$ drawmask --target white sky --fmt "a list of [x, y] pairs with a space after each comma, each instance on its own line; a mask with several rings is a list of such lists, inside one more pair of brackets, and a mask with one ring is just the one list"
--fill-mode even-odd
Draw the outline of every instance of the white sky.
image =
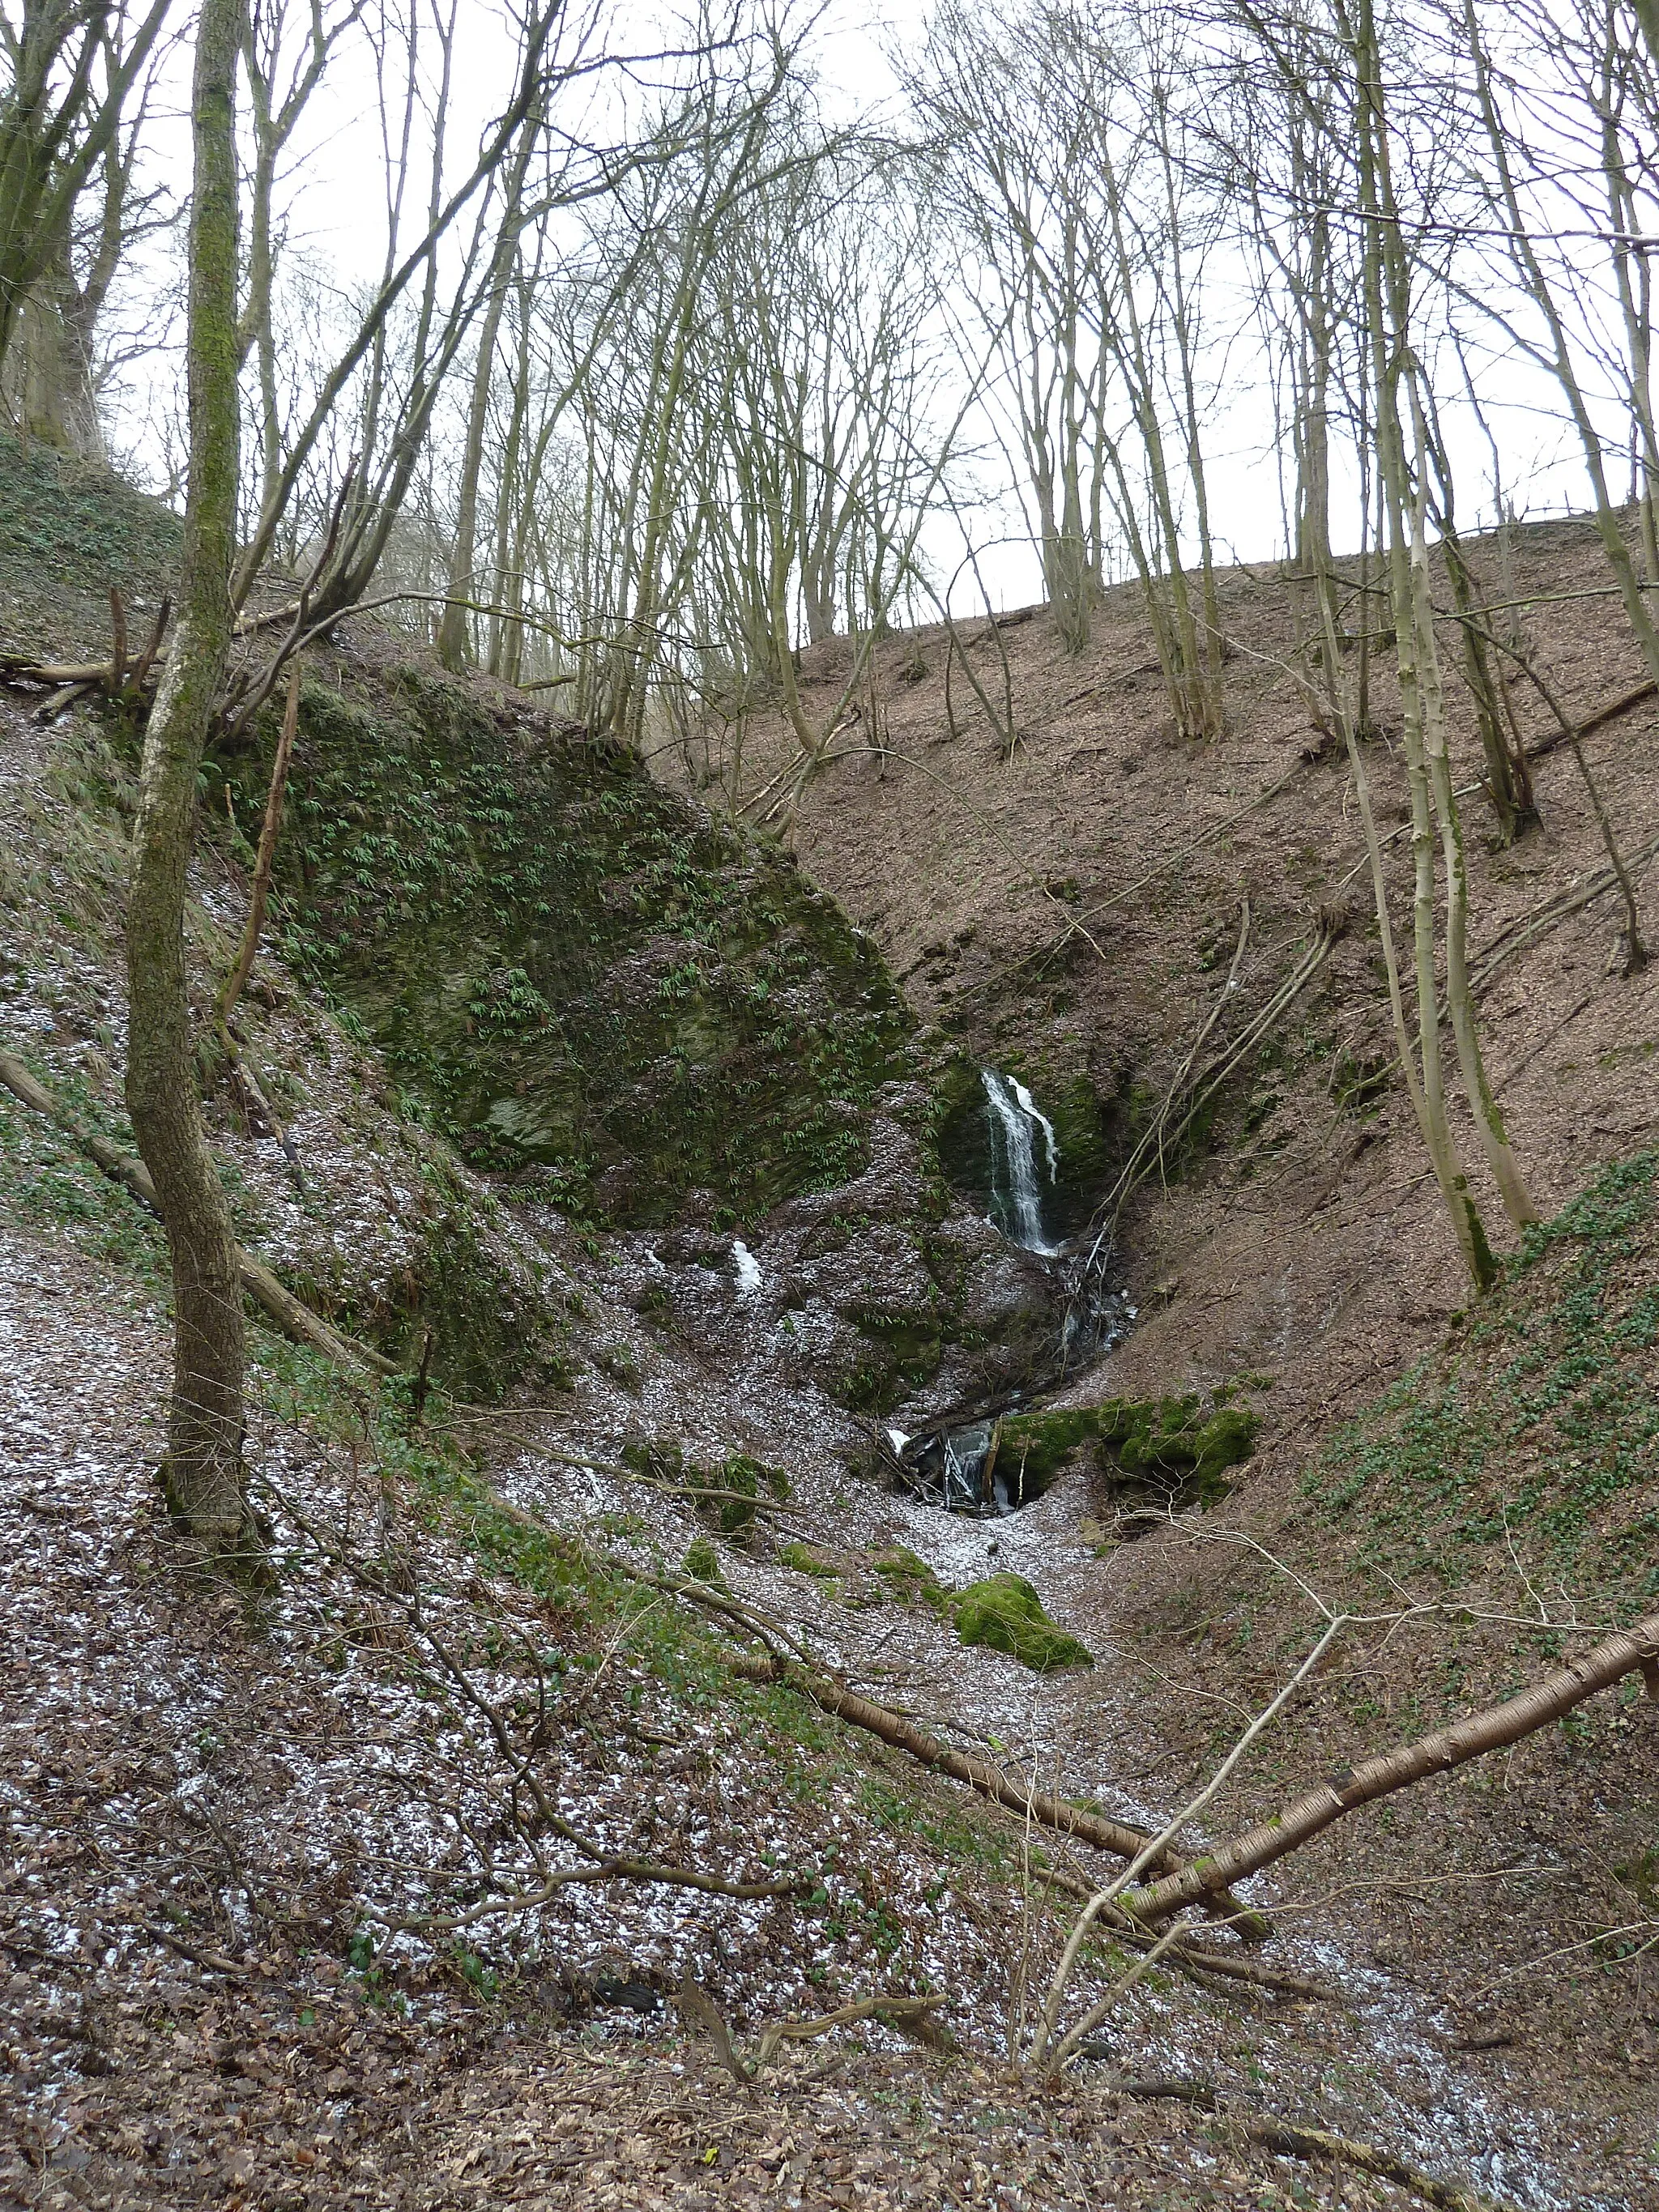
[[[371, 72], [361, 42], [332, 71], [291, 147], [285, 205], [288, 247], [327, 264], [344, 283], [377, 274], [385, 247], [383, 164]], [[1270, 409], [1255, 382], [1240, 380], [1212, 410], [1205, 449], [1218, 556], [1261, 562], [1282, 552], [1284, 535]], [[901, 124], [901, 101], [886, 56], [895, 42], [918, 40], [927, 10], [921, 0], [879, 8], [870, 0], [830, 0], [817, 18], [810, 45], [827, 106], [840, 119]], [[1492, 386], [1510, 496], [1523, 513], [1548, 514], [1587, 503], [1581, 459], [1561, 421], [1553, 385], [1519, 359], [1499, 364]], [[968, 434], [982, 458], [972, 474], [987, 497], [969, 519], [990, 598], [1002, 606], [1038, 597], [1037, 568], [1008, 464], [997, 454], [984, 416], [971, 422]], [[496, 0], [461, 0], [464, 27], [459, 46], [448, 174], [464, 174], [484, 125], [503, 102], [513, 63], [512, 38]], [[174, 362], [165, 352], [137, 363], [116, 394], [114, 449], [155, 480], [165, 479], [166, 418], [179, 402]], [[151, 130], [153, 171], [182, 198], [188, 184], [189, 148], [184, 100], [190, 55], [183, 47], [174, 56]], [[1491, 516], [1489, 452], [1465, 409], [1449, 403], [1445, 420], [1465, 526]], [[163, 257], [153, 252], [116, 307], [116, 319], [154, 330]], [[946, 577], [962, 560], [961, 532], [940, 518], [924, 541], [937, 574]], [[623, 99], [615, 82], [596, 79], [589, 112], [602, 131], [619, 125]], [[1340, 543], [1358, 538], [1352, 487], [1338, 481], [1334, 514]], [[665, 36], [659, 15], [641, 13], [635, 50]], [[627, 12], [611, 9], [605, 24], [613, 51], [628, 39]], [[953, 596], [964, 611], [977, 600], [974, 577], [963, 570]]]

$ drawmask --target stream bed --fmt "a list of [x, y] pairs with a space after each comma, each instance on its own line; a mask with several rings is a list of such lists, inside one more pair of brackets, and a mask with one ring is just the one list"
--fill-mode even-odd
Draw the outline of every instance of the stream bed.
[[973, 1419], [913, 1435], [894, 1428], [885, 1431], [903, 1489], [948, 1512], [987, 1517], [1011, 1514], [1029, 1502], [1022, 1468], [1000, 1460], [998, 1441], [1000, 1417], [1020, 1411], [1121, 1340], [1135, 1319], [1135, 1310], [1110, 1273], [1114, 1252], [1109, 1240], [1085, 1231], [1072, 1239], [1057, 1237], [1052, 1223], [1061, 1170], [1060, 1148], [1053, 1123], [1019, 1079], [987, 1066], [981, 1071], [989, 1163], [988, 1218], [1011, 1243], [1046, 1265], [1063, 1300], [1063, 1320], [1055, 1344], [1052, 1371], [1032, 1389], [975, 1410]]

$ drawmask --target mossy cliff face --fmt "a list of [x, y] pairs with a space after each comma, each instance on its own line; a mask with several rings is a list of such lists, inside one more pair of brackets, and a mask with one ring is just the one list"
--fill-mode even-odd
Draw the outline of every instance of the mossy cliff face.
[[[910, 1071], [910, 1020], [873, 947], [776, 852], [742, 837], [647, 779], [611, 748], [534, 719], [486, 711], [476, 690], [410, 666], [342, 690], [313, 680], [305, 686], [279, 874], [281, 945], [290, 963], [350, 1008], [382, 1054], [411, 1110], [453, 1137], [473, 1164], [502, 1173], [539, 1169], [541, 1184], [563, 1204], [638, 1227], [714, 1212], [750, 1220], [792, 1194], [846, 1184], [867, 1164], [866, 1109], [880, 1085]], [[246, 820], [258, 804], [263, 761], [233, 764], [234, 804]]]

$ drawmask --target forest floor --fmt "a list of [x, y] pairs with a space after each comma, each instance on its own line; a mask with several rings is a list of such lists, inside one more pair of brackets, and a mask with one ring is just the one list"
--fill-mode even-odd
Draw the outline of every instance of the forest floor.
[[[1175, 737], [1136, 590], [1109, 592], [1085, 653], [1066, 658], [1042, 609], [957, 626], [921, 628], [884, 640], [844, 708], [833, 762], [780, 811], [795, 739], [780, 716], [712, 716], [698, 743], [659, 764], [691, 784], [719, 781], [787, 836], [803, 866], [876, 936], [917, 1008], [985, 1062], [1020, 1071], [1042, 1103], [1078, 1076], [1142, 1124], [1224, 994], [1246, 899], [1250, 931], [1216, 1036], [1241, 1028], [1334, 908], [1350, 919], [1325, 968], [1229, 1087], [1200, 1146], [1179, 1149], [1125, 1207], [1117, 1241], [1138, 1326], [1056, 1402], [1227, 1390], [1261, 1419], [1257, 1452], [1226, 1505], [1098, 1556], [1103, 1497], [1085, 1470], [997, 1536], [1080, 1635], [1133, 1672], [1133, 1723], [1108, 1684], [1094, 1725], [1126, 1731], [1103, 1764], [1163, 1804], [1214, 1757], [1216, 1700], [1265, 1696], [1317, 1619], [1297, 1586], [1374, 1617], [1348, 1685], [1298, 1717], [1292, 1772], [1408, 1731], [1410, 1719], [1515, 1680], [1532, 1621], [1612, 1620], [1658, 1588], [1651, 1417], [1659, 1365], [1650, 1344], [1629, 1368], [1634, 1449], [1543, 1401], [1579, 1359], [1595, 1367], [1619, 1325], [1609, 1303], [1549, 1375], [1534, 1264], [1511, 1258], [1495, 1328], [1473, 1304], [1395, 1066], [1364, 851], [1346, 760], [1320, 735], [1296, 672], [1291, 593], [1269, 568], [1224, 572], [1228, 728], [1208, 747]], [[1502, 1774], [1418, 1794], [1330, 1855], [1324, 1923], [1419, 1982], [1500, 2009], [1499, 2102], [1569, 2092], [1587, 2118], [1605, 2094], [1651, 2137], [1656, 1992], [1646, 1961], [1588, 1970], [1595, 1927], [1654, 1928], [1644, 1878], [1658, 1829], [1653, 1725], [1638, 1714], [1633, 1735], [1527, 1746]], [[1534, 760], [1541, 826], [1508, 850], [1493, 840], [1469, 706], [1454, 679], [1448, 690], [1470, 863], [1472, 953], [1486, 1060], [1530, 1188], [1548, 1215], [1659, 1142], [1659, 965], [1627, 976], [1616, 896], [1560, 913], [1607, 864], [1583, 781], [1565, 745]], [[1586, 719], [1638, 688], [1644, 673], [1588, 524], [1562, 521], [1478, 544], [1475, 564], [1492, 602], [1523, 600], [1516, 635], [1572, 715]], [[1658, 702], [1643, 698], [1589, 735], [1583, 750], [1659, 940], [1651, 845], [1659, 834]], [[1390, 855], [1395, 932], [1409, 958], [1409, 868], [1396, 691], [1385, 652], [1373, 671], [1370, 777]], [[848, 678], [852, 649], [837, 641], [802, 655], [807, 712], [827, 727]], [[1457, 1102], [1462, 1148], [1494, 1244], [1515, 1244]], [[1613, 1263], [1620, 1295], [1638, 1303], [1654, 1278], [1650, 1238]], [[1512, 676], [1514, 709], [1531, 745], [1556, 735], [1540, 696]], [[964, 651], [1005, 727], [995, 727], [962, 673]]]
[[[0, 1099], [1, 1796], [8, 1831], [0, 1898], [0, 2205], [931, 2205], [1386, 2208], [1419, 2200], [1389, 2179], [1274, 2152], [1249, 2130], [1272, 2117], [1330, 2130], [1528, 2212], [1638, 2212], [1659, 2197], [1658, 1720], [1621, 1692], [1498, 1759], [1354, 1819], [1248, 1893], [1277, 1929], [1263, 1950], [1212, 1939], [1285, 1988], [1155, 1972], [1115, 2000], [1087, 2060], [1048, 2086], [1012, 2072], [1066, 1920], [1026, 1826], [780, 1689], [745, 1682], [715, 1621], [637, 1589], [708, 1536], [706, 1521], [619, 1462], [629, 1436], [676, 1436], [697, 1465], [748, 1452], [789, 1473], [750, 1541], [719, 1543], [716, 1583], [865, 1691], [1083, 1802], [1154, 1824], [1176, 1811], [1318, 1632], [1309, 1588], [1362, 1621], [1203, 1823], [1261, 1814], [1317, 1774], [1499, 1694], [1653, 1596], [1653, 1411], [1659, 982], [1620, 975], [1604, 900], [1500, 967], [1482, 1009], [1518, 1149], [1556, 1229], [1516, 1255], [1490, 1305], [1472, 1314], [1387, 1066], [1359, 883], [1353, 925], [1273, 1048], [1229, 1096], [1206, 1144], [1125, 1216], [1121, 1253], [1141, 1324], [1070, 1397], [1231, 1390], [1261, 1417], [1260, 1448], [1223, 1504], [1118, 1542], [1084, 1463], [1018, 1516], [966, 1522], [848, 1472], [866, 1431], [790, 1374], [799, 1232], [779, 1221], [744, 1231], [759, 1282], [678, 1261], [672, 1327], [652, 1316], [666, 1246], [528, 1212], [512, 1230], [579, 1299], [580, 1379], [555, 1403], [436, 1408], [428, 1426], [260, 1334], [249, 1450], [282, 1570], [274, 1591], [229, 1595], [181, 1568], [154, 1492], [170, 1334], [155, 1227], [40, 1124]], [[1305, 760], [1307, 717], [1275, 662], [1287, 617], [1271, 578], [1228, 579], [1234, 725], [1206, 751], [1166, 737], [1134, 609], [1115, 600], [1083, 662], [1060, 661], [1041, 615], [1006, 631], [1021, 743], [1011, 763], [984, 726], [945, 736], [939, 633], [890, 641], [864, 712], [929, 771], [853, 757], [807, 790], [793, 832], [803, 866], [878, 937], [918, 1007], [987, 1061], [1155, 1097], [1220, 990], [1248, 896], [1243, 994], [1262, 994], [1358, 857], [1341, 763]], [[82, 848], [87, 733], [0, 702], [0, 812], [13, 866], [3, 1025], [90, 1109], [112, 1098], [123, 1004], [109, 854]], [[378, 1108], [369, 1055], [299, 993], [270, 1036], [309, 1085], [304, 1234], [391, 1266], [413, 1137]], [[898, 1545], [958, 1588], [992, 1570], [1024, 1573], [1096, 1663], [1046, 1678], [957, 1636], [887, 1572]], [[1568, 754], [1539, 763], [1543, 830], [1509, 854], [1474, 851], [1478, 945], [1598, 865]], [[948, 2050], [866, 2022], [738, 2081], [681, 1987], [690, 1981], [751, 2053], [762, 2026], [884, 1993], [937, 1992]], [[532, 1748], [593, 1865], [626, 1851], [775, 1896], [608, 1879], [504, 1913], [550, 1863], [521, 1792]], [[1573, 703], [1588, 710], [1636, 682], [1634, 659], [1594, 604], [1534, 623]], [[1640, 709], [1591, 744], [1609, 806], [1632, 850], [1659, 830]], [[1522, 540], [1526, 587], [1597, 580], [1583, 532], [1563, 525]], [[246, 1135], [226, 1155], [279, 1224], [282, 1162]], [[1130, 1964], [1108, 1942], [1083, 1960], [1070, 2017]], [[753, 787], [785, 757], [763, 722], [745, 738]], [[204, 869], [202, 911], [235, 914], [236, 878]], [[834, 647], [808, 659], [814, 701], [833, 702]], [[14, 856], [52, 859], [21, 903]]]

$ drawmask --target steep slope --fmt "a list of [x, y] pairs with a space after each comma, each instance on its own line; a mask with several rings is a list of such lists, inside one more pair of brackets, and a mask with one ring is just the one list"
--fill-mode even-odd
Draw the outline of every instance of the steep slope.
[[[879, 1434], [1029, 1388], [1053, 1358], [1058, 1285], [982, 1217], [991, 1174], [981, 1060], [1025, 1072], [1075, 1171], [1066, 1227], [1225, 977], [1231, 939], [1200, 917], [1231, 868], [1267, 867], [1269, 840], [1152, 906], [1115, 973], [1088, 954], [1059, 1008], [1010, 970], [1013, 874], [988, 879], [959, 835], [854, 781], [823, 812], [916, 925], [929, 897], [983, 989], [957, 1019], [919, 971], [907, 1011], [876, 951], [769, 845], [549, 722], [531, 702], [441, 676], [409, 641], [344, 624], [307, 677], [278, 912], [245, 1009], [243, 1052], [299, 1163], [297, 1184], [256, 1098], [210, 1064], [209, 1121], [242, 1236], [337, 1316], [404, 1362], [382, 1386], [258, 1334], [249, 1452], [281, 1569], [263, 1598], [205, 1588], [180, 1571], [151, 1483], [167, 1364], [166, 1276], [156, 1226], [78, 1152], [0, 1093], [0, 1434], [4, 1436], [6, 1954], [3, 2183], [25, 2204], [846, 2203], [1379, 2207], [1410, 2201], [1388, 2179], [1285, 2163], [1264, 2116], [1289, 2113], [1522, 2203], [1636, 2207], [1652, 2177], [1640, 2069], [1652, 2049], [1651, 1998], [1617, 1930], [1651, 1909], [1651, 1735], [1613, 1698], [1485, 1773], [1405, 1802], [1255, 1887], [1279, 1933], [1261, 1958], [1218, 1932], [1212, 1968], [1121, 1993], [1093, 2050], [1060, 2092], [1001, 2079], [1066, 1931], [1066, 1880], [1094, 1881], [1116, 1863], [1074, 1838], [1052, 1860], [1018, 1814], [757, 1678], [759, 1629], [778, 1650], [1118, 1820], [1162, 1821], [1308, 1640], [1261, 1546], [1374, 1614], [1376, 1577], [1505, 1558], [1501, 1451], [1533, 1453], [1535, 1532], [1582, 1588], [1596, 1567], [1610, 1607], [1640, 1595], [1650, 1375], [1650, 1179], [1638, 1158], [1534, 1240], [1531, 1261], [1475, 1327], [1449, 1335], [1420, 1291], [1371, 1358], [1434, 1364], [1368, 1414], [1336, 1365], [1364, 1339], [1340, 1313], [1304, 1367], [1261, 1357], [1254, 1301], [1305, 1328], [1328, 1265], [1292, 1170], [1318, 1158], [1310, 1049], [1242, 1143], [1251, 1108], [1225, 1103], [1164, 1196], [1142, 1200], [1127, 1256], [1144, 1325], [1072, 1395], [1141, 1401], [1116, 1419], [1012, 1423], [1029, 1464], [1059, 1475], [1024, 1512], [969, 1519], [890, 1487]], [[0, 699], [0, 1033], [117, 1143], [125, 1020], [118, 933], [133, 733], [87, 709], [44, 727], [24, 697]], [[1555, 1630], [1379, 1620], [1206, 1818], [1207, 1828], [1547, 1660]], [[214, 766], [190, 921], [204, 1011], [243, 913], [271, 732]], [[1125, 1439], [1262, 1424], [1229, 1498], [1133, 1541], [1114, 1542]], [[75, 478], [54, 522], [52, 486], [29, 481], [45, 571], [0, 559], [4, 644], [100, 642]], [[933, 1996], [957, 2058], [867, 2020], [808, 2045], [751, 2088], [721, 2075], [688, 1977], [751, 2054], [767, 2021], [874, 1996]], [[1410, 1184], [1395, 1103], [1368, 1060], [1369, 988], [1352, 932], [1327, 973], [1361, 1071], [1334, 1126]], [[1257, 1206], [1226, 1330], [1194, 1326], [1206, 1291], [1190, 1261]], [[1179, 845], [1148, 809], [1110, 832], [1130, 886]], [[1066, 1665], [1049, 1674], [994, 1619], [1029, 1590]], [[1413, 1256], [1346, 1246], [1374, 1313]], [[1272, 959], [1301, 890], [1248, 880]], [[1012, 772], [970, 751], [1015, 829], [1037, 732]], [[1079, 2008], [1130, 1966], [1115, 1942], [1088, 1948]], [[1228, 811], [1211, 787], [1237, 763], [1188, 760], [1199, 823]], [[1078, 848], [1040, 911], [1070, 917], [1088, 879]], [[1431, 1250], [1434, 1224], [1407, 1188], [1401, 1218]]]

